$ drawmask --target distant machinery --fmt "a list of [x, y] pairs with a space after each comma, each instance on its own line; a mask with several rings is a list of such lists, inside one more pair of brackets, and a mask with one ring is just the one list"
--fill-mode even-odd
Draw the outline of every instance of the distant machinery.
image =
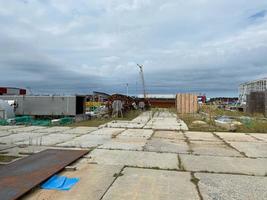
[[144, 74], [143, 69], [143, 65], [141, 65], [137, 64], [137, 65], [140, 69], [140, 73], [142, 84], [143, 89], [144, 99], [148, 98], [147, 97], [145, 83]]
[[262, 78], [264, 79], [260, 79], [244, 83], [239, 86], [239, 103], [242, 105], [246, 105], [247, 101], [247, 96], [252, 92], [262, 92], [267, 91], [267, 78]]

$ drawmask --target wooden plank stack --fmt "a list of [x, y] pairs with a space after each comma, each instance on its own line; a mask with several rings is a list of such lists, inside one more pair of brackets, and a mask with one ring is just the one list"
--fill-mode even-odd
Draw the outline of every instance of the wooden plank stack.
[[197, 112], [198, 110], [198, 100], [197, 95], [188, 93], [180, 93], [176, 95], [176, 105], [177, 113], [182, 114], [192, 114]]

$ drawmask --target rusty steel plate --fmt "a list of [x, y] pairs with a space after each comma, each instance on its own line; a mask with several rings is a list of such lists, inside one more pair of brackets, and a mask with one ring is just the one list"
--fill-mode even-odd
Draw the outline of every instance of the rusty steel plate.
[[0, 200], [13, 200], [18, 198], [56, 173], [60, 171], [70, 164], [89, 152], [90, 151], [84, 150], [65, 150], [53, 149], [49, 149], [43, 151], [19, 160], [12, 163], [4, 166], [0, 168]]

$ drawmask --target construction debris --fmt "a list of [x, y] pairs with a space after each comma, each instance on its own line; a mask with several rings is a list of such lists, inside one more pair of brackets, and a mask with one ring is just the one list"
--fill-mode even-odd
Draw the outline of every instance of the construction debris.
[[65, 167], [89, 152], [90, 151], [84, 150], [63, 150], [49, 149], [35, 154], [19, 160], [5, 166], [1, 167], [0, 174], [0, 194], [1, 200], [13, 200], [17, 199], [30, 190], [41, 183], [48, 178], [61, 170], [65, 168]]

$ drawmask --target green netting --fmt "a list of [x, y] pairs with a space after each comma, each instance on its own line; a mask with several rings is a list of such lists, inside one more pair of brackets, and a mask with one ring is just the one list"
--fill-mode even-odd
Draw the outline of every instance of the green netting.
[[10, 124], [5, 120], [3, 119], [0, 119], [0, 124], [1, 126], [8, 125]]
[[37, 120], [32, 118], [34, 117], [28, 116], [22, 116], [20, 117], [16, 117], [15, 120], [16, 125], [26, 125], [41, 126], [47, 126], [51, 125], [51, 120], [46, 119], [42, 120]]
[[18, 125], [30, 125], [33, 119], [31, 116], [22, 116], [20, 117], [15, 117], [15, 123]]
[[33, 120], [31, 123], [31, 125], [36, 126], [50, 126], [51, 124], [51, 120]]
[[60, 121], [60, 125], [65, 125], [70, 124], [74, 122], [74, 119], [71, 117], [63, 117], [65, 118], [61, 118]]
[[[37, 119], [39, 120], [32, 118], [34, 117], [28, 116], [22, 116], [18, 117], [15, 117], [15, 124], [18, 125], [22, 125], [43, 126], [51, 126], [52, 124], [50, 119]], [[62, 125], [66, 125], [70, 124], [74, 122], [74, 118], [70, 117], [63, 117], [65, 118], [61, 118], [59, 124]], [[0, 120], [0, 125], [8, 125], [8, 124], [6, 120]]]

